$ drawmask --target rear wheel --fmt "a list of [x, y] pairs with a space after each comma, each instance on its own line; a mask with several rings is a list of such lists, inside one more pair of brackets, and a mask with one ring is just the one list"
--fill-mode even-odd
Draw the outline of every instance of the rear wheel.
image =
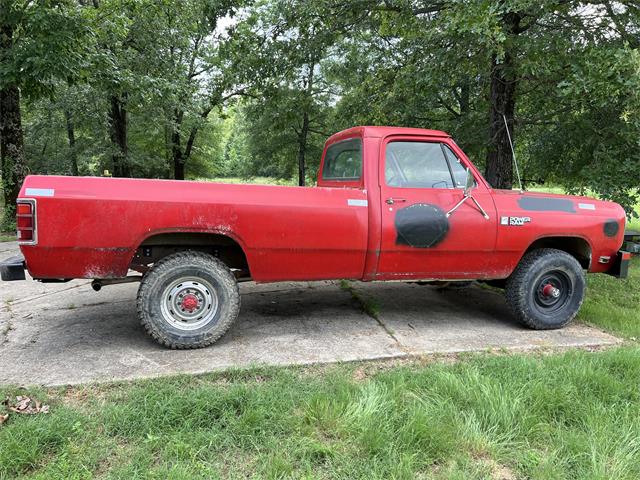
[[156, 263], [150, 271], [145, 274], [138, 291], [137, 303], [138, 317], [148, 333], [161, 344], [174, 349], [199, 348], [211, 345], [225, 333], [238, 316], [240, 305], [240, 298], [235, 277], [226, 265], [212, 255], [193, 251], [185, 251], [168, 256]]
[[525, 255], [507, 282], [505, 291], [508, 304], [513, 312], [520, 322], [534, 329], [554, 329], [563, 327], [567, 324], [576, 316], [583, 301], [585, 292], [585, 277], [581, 266], [575, 258], [563, 251], [552, 249], [538, 249]]

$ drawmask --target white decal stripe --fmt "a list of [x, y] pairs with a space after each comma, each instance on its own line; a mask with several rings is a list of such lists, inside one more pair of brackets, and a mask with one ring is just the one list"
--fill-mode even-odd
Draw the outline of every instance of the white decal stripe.
[[588, 210], [594, 210], [596, 209], [594, 204], [584, 203], [579, 203], [578, 206], [578, 208]]
[[368, 206], [368, 202], [367, 200], [353, 199], [348, 199], [347, 202], [348, 206], [361, 206], [366, 207]]
[[47, 197], [53, 197], [56, 190], [52, 189], [29, 188], [26, 188], [25, 193], [26, 196]]

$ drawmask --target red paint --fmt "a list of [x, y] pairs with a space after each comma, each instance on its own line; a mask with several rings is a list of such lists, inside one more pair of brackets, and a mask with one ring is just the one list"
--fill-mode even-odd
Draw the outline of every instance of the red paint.
[[191, 313], [192, 312], [198, 307], [199, 303], [198, 299], [195, 295], [191, 294], [188, 294], [183, 297], [182, 302], [181, 304], [184, 309]]
[[558, 292], [560, 291], [550, 283], [548, 284], [547, 284], [543, 287], [542, 292], [545, 297], [554, 296], [554, 292], [557, 295], [555, 296], [559, 295], [555, 292]]
[[[384, 180], [384, 161], [379, 161], [378, 174], [381, 181], [380, 193], [382, 202], [382, 232], [380, 254], [375, 278], [385, 279], [417, 276], [427, 278], [482, 278], [495, 268], [488, 265], [490, 254], [494, 251], [496, 238], [496, 216], [493, 201], [485, 182], [479, 182], [473, 194], [489, 215], [487, 221], [471, 202], [465, 203], [449, 217], [449, 231], [443, 242], [432, 248], [416, 248], [404, 245], [396, 245], [395, 213], [398, 208], [418, 203], [435, 204], [446, 212], [462, 198], [462, 189], [440, 188], [396, 188], [386, 186]], [[416, 135], [392, 135], [385, 136], [379, 148], [379, 156], [383, 159], [387, 144], [391, 141], [416, 140]], [[445, 143], [460, 156], [453, 141], [442, 134], [436, 135], [430, 133], [425, 140]], [[391, 207], [385, 203], [386, 199], [398, 197], [407, 200], [400, 205]]]
[[[360, 180], [347, 182], [319, 181], [317, 187], [296, 187], [222, 184], [199, 182], [83, 177], [29, 176], [22, 187], [20, 198], [36, 198], [36, 245], [21, 245], [30, 274], [36, 278], [104, 278], [125, 276], [136, 250], [147, 237], [164, 232], [208, 232], [227, 236], [237, 242], [245, 253], [253, 279], [260, 282], [349, 278], [362, 280], [504, 278], [511, 273], [524, 253], [535, 240], [549, 236], [574, 237], [586, 240], [591, 249], [591, 271], [606, 271], [611, 265], [597, 263], [599, 256], [615, 256], [622, 243], [624, 228], [624, 211], [618, 204], [581, 197], [558, 196], [575, 202], [576, 213], [525, 211], [518, 206], [519, 192], [493, 190], [465, 155], [447, 134], [438, 131], [389, 127], [357, 127], [336, 134], [327, 141], [327, 145], [350, 138], [361, 138], [363, 143], [363, 174]], [[390, 211], [384, 199], [399, 195], [396, 188], [384, 185], [384, 147], [392, 137], [445, 143], [473, 173], [478, 185], [472, 193], [489, 215], [487, 221], [469, 200], [449, 217], [449, 231], [445, 239], [431, 249], [396, 244], [393, 218], [395, 207]], [[462, 198], [462, 189], [403, 189], [401, 193], [407, 203], [435, 203], [446, 212]], [[617, 235], [608, 238], [603, 231], [603, 224], [612, 218], [622, 224]], [[521, 226], [501, 226], [501, 217], [530, 217], [531, 221]], [[54, 196], [32, 197], [25, 195], [27, 189], [54, 189]], [[595, 209], [579, 209], [578, 203], [590, 203]], [[554, 195], [526, 193], [524, 195], [550, 198]]]

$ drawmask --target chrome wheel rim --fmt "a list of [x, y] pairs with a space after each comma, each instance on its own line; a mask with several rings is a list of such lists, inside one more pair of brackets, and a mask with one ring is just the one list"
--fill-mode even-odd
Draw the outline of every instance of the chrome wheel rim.
[[216, 314], [219, 304], [216, 292], [210, 283], [202, 279], [193, 277], [185, 277], [172, 282], [164, 291], [161, 298], [161, 311], [166, 321], [172, 326], [181, 330], [196, 330], [209, 323]]

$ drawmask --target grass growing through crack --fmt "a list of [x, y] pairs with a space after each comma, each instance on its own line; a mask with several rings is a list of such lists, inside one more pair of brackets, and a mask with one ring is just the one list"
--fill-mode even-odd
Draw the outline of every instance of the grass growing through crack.
[[[628, 347], [593, 353], [581, 351], [550, 355], [467, 355], [454, 364], [417, 362], [382, 369], [382, 364], [355, 364], [308, 368], [266, 368], [111, 385], [27, 392], [51, 404], [51, 414], [28, 417], [14, 415], [0, 429], [0, 478], [176, 478], [472, 478], [595, 478], [638, 479], [640, 470], [640, 349]], [[19, 391], [4, 388], [0, 395], [15, 395]]]
[[350, 293], [352, 297], [360, 306], [363, 312], [375, 319], [379, 319], [380, 307], [378, 303], [377, 303], [375, 299], [364, 295], [356, 290], [350, 281], [345, 280], [341, 280], [340, 285], [342, 289]]

